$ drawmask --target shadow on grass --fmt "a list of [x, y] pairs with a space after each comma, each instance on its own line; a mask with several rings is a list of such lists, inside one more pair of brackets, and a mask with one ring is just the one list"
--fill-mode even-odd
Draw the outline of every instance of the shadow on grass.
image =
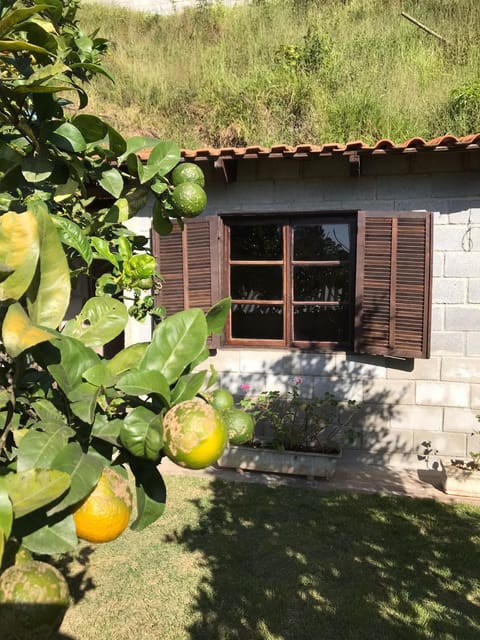
[[211, 502], [198, 501], [199, 525], [176, 533], [171, 540], [202, 554], [208, 574], [201, 585], [191, 609], [197, 620], [189, 629], [190, 640], [295, 640], [422, 639], [477, 640], [480, 636], [480, 509], [461, 505], [446, 505], [432, 501], [392, 496], [327, 493], [289, 487], [271, 487], [214, 481], [212, 485], [213, 497]]

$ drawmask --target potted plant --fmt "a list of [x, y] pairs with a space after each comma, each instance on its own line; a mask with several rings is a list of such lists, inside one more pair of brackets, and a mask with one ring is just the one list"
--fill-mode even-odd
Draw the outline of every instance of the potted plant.
[[[345, 441], [353, 438], [353, 432], [349, 427], [354, 414], [358, 407], [353, 399], [341, 403], [333, 394], [328, 392], [321, 396], [304, 397], [301, 391], [302, 378], [296, 377], [284, 395], [277, 391], [265, 391], [257, 397], [245, 397], [239, 403], [242, 408], [252, 414], [256, 423], [254, 438], [242, 445], [230, 445], [218, 461], [219, 466], [247, 470], [291, 474], [330, 479], [333, 475]], [[243, 385], [243, 390], [248, 390], [248, 385]]]
[[[480, 497], [480, 452], [476, 451], [471, 451], [468, 459], [452, 459], [449, 464], [441, 463], [442, 471], [442, 485], [445, 493], [467, 497]], [[480, 432], [475, 432], [471, 435], [479, 434]], [[480, 421], [480, 414], [476, 419]]]

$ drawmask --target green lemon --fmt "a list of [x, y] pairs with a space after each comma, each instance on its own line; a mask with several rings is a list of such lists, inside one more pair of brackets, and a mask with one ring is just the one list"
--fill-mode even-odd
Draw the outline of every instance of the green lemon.
[[171, 200], [177, 212], [183, 217], [190, 218], [195, 217], [201, 214], [205, 207], [207, 202], [207, 197], [205, 192], [201, 186], [192, 182], [184, 182], [175, 187], [172, 193]]
[[191, 163], [183, 163], [176, 166], [171, 175], [171, 183], [176, 186], [185, 182], [192, 182], [204, 187], [205, 183], [204, 175], [202, 169], [198, 165]]

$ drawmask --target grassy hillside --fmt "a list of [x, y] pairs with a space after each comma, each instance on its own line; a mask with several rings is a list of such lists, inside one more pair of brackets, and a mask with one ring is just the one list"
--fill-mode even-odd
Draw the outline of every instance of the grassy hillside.
[[[89, 33], [100, 25], [100, 33], [113, 43], [106, 65], [116, 78], [115, 86], [102, 76], [92, 87], [90, 110], [102, 114], [125, 134], [141, 133], [179, 141], [184, 147], [261, 145], [333, 142], [361, 139], [368, 143], [385, 136], [399, 142], [416, 135], [428, 138], [447, 133], [462, 135], [480, 130], [480, 0], [252, 0], [251, 5], [229, 8], [199, 0], [194, 8], [173, 16], [154, 16], [85, 3], [80, 15], [82, 28]], [[423, 31], [401, 16], [403, 10], [445, 38], [447, 43]]]

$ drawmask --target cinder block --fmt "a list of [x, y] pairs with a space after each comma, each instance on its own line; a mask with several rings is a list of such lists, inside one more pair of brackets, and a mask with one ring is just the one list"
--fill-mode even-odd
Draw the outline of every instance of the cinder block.
[[445, 323], [446, 331], [470, 331], [474, 330], [480, 326], [480, 305], [471, 305], [469, 306], [453, 306], [445, 308]]
[[416, 404], [421, 405], [463, 407], [468, 407], [470, 400], [470, 387], [469, 383], [451, 382], [417, 381], [416, 386]]
[[362, 175], [386, 176], [407, 174], [409, 172], [410, 164], [408, 156], [404, 155], [377, 156], [371, 155], [369, 156], [363, 156], [361, 162], [361, 169]]
[[467, 381], [473, 383], [480, 383], [480, 358], [474, 358], [458, 357], [456, 358], [446, 357], [442, 359], [441, 372], [441, 379], [444, 380], [458, 382]]
[[441, 211], [435, 211], [434, 216], [434, 228], [439, 225], [445, 225], [449, 224], [448, 215]]
[[[467, 301], [470, 303], [480, 303], [480, 278], [470, 278], [468, 282], [468, 294]], [[480, 246], [480, 243], [476, 246]]]
[[476, 412], [472, 409], [446, 407], [444, 413], [444, 432], [456, 432], [470, 434], [479, 428], [479, 424], [476, 418]]
[[346, 178], [349, 177], [349, 168], [348, 163], [344, 157], [338, 156], [331, 158], [317, 158], [303, 161], [300, 163], [300, 174], [303, 179], [316, 179], [320, 177], [331, 176], [341, 176]]
[[474, 435], [468, 435], [467, 438], [466, 452], [469, 459], [473, 453], [480, 453], [480, 435], [476, 434]]
[[462, 248], [466, 229], [467, 228], [460, 225], [441, 225], [434, 228], [434, 245], [435, 251], [458, 251]]
[[423, 430], [425, 431], [414, 431], [414, 447], [420, 451], [424, 443], [430, 443], [435, 454], [441, 456], [464, 456], [466, 453], [466, 435], [458, 433], [449, 433]]
[[224, 371], [237, 372], [241, 371], [240, 364], [240, 357], [241, 351], [237, 349], [229, 349], [226, 348], [222, 349], [218, 349], [214, 357], [208, 359], [208, 366], [213, 365], [217, 371]]
[[379, 378], [386, 378], [386, 373], [385, 358], [382, 356], [366, 356], [337, 353], [335, 356], [335, 375], [342, 377], [360, 378], [364, 379]]
[[445, 254], [445, 277], [462, 277], [469, 278], [480, 272], [480, 251], [464, 252], [460, 245], [456, 251], [450, 251]]
[[220, 385], [228, 389], [232, 394], [238, 398], [241, 398], [247, 396], [256, 396], [267, 389], [266, 375], [259, 373], [247, 375], [249, 376], [244, 376], [237, 373], [227, 372], [221, 372], [219, 375], [219, 381]]
[[460, 172], [457, 174], [447, 176], [443, 174], [433, 175], [431, 179], [431, 194], [433, 197], [450, 198], [455, 197], [460, 194], [464, 197], [480, 197], [480, 188], [478, 178], [478, 173], [474, 172]]
[[368, 380], [363, 382], [364, 389], [363, 394], [363, 402], [370, 403], [399, 405], [404, 404], [409, 405], [415, 403], [415, 382], [406, 380], [384, 379], [386, 380]]
[[363, 177], [359, 180], [350, 177], [344, 178], [331, 177], [331, 178], [306, 182], [302, 186], [302, 191], [301, 196], [305, 201], [312, 200], [318, 201], [327, 200], [335, 202], [340, 202], [346, 199], [355, 201], [364, 200], [374, 201], [377, 197], [376, 190], [376, 180], [372, 177]]
[[[268, 374], [266, 376], [266, 386], [264, 390], [271, 391], [278, 391], [282, 394], [285, 394], [289, 391], [291, 391], [294, 384], [294, 380], [291, 376]], [[311, 376], [302, 376], [300, 384], [296, 385], [300, 396], [308, 398], [311, 397], [313, 392], [315, 379]]]
[[445, 309], [444, 305], [432, 305], [431, 318], [431, 324], [433, 332], [440, 332], [444, 330], [444, 318], [445, 312], [444, 314]]
[[294, 160], [284, 159], [272, 159], [268, 160], [259, 160], [258, 163], [257, 175], [259, 180], [273, 180], [277, 181], [290, 180], [294, 179], [298, 180], [300, 173], [299, 162]]
[[388, 431], [385, 433], [371, 431], [362, 434], [363, 448], [376, 454], [380, 453], [385, 454], [402, 454], [408, 456], [413, 452], [414, 446], [414, 432], [410, 430], [403, 430], [397, 429]]
[[461, 198], [455, 200], [449, 201], [449, 211], [451, 212], [449, 216], [449, 223], [452, 224], [464, 224], [463, 225], [480, 223], [480, 195], [476, 198], [472, 199]]
[[420, 176], [410, 174], [407, 176], [403, 175], [391, 176], [379, 176], [377, 180], [377, 198], [393, 198], [395, 199], [404, 197], [406, 192], [412, 198], [418, 198], [422, 199], [426, 195], [430, 195], [430, 185]]
[[441, 331], [443, 332], [432, 331], [431, 338], [431, 351], [432, 355], [440, 356], [445, 355], [465, 355], [465, 346], [466, 338], [464, 332], [456, 331]]
[[387, 369], [387, 378], [403, 380], [440, 380], [440, 369], [442, 358], [440, 357], [432, 357], [428, 359], [417, 359], [413, 361], [413, 368], [409, 370], [405, 370], [390, 368]]
[[465, 278], [439, 278], [435, 277], [433, 279], [432, 302], [439, 304], [464, 304], [467, 300], [467, 292], [468, 280]]
[[[424, 173], [428, 174], [433, 173], [446, 172], [461, 171], [463, 167], [462, 161], [459, 153], [451, 152], [442, 154], [443, 153], [435, 154], [436, 155], [418, 153], [411, 157], [411, 170], [417, 173]], [[445, 179], [443, 175], [441, 178]]]
[[341, 378], [330, 379], [326, 378], [316, 377], [314, 380], [313, 390], [316, 396], [322, 396], [327, 392], [331, 393], [339, 400], [353, 400], [359, 403], [363, 401], [363, 385], [361, 380], [352, 380]]
[[480, 330], [475, 332], [467, 332], [466, 337], [467, 342], [466, 349], [466, 354], [469, 356], [480, 356]]
[[392, 429], [404, 429], [441, 431], [443, 426], [443, 407], [438, 407], [414, 405], [410, 406], [400, 406], [396, 407], [390, 421]]
[[242, 373], [247, 372], [259, 372], [272, 373], [280, 375], [301, 376], [307, 375], [326, 376], [330, 376], [335, 373], [335, 354], [322, 354], [295, 352], [288, 350], [266, 350], [240, 349], [239, 352], [239, 369]]
[[[476, 384], [472, 384], [471, 387], [471, 406], [473, 409], [480, 410], [480, 385]], [[478, 425], [480, 429], [480, 421]]]
[[444, 252], [434, 251], [433, 258], [433, 265], [432, 270], [433, 278], [439, 278], [444, 276], [444, 268], [445, 256]]

